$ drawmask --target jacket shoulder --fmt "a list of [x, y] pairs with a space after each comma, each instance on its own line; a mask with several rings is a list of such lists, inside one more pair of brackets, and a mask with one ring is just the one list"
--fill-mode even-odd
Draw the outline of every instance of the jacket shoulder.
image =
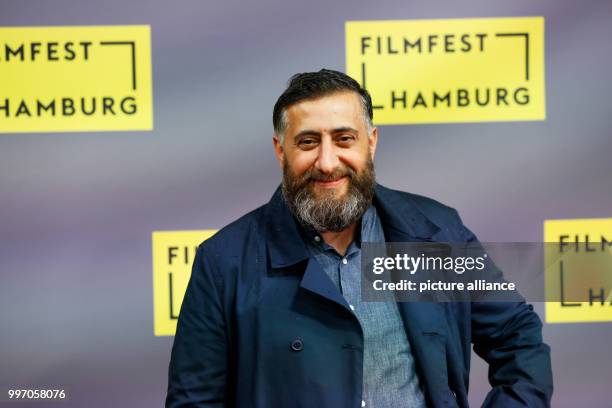
[[230, 223], [221, 229], [211, 237], [200, 243], [198, 248], [205, 251], [210, 255], [227, 255], [228, 252], [236, 252], [244, 242], [251, 236], [263, 233], [260, 229], [260, 220], [266, 205], [262, 205]]
[[455, 209], [432, 198], [412, 193], [392, 189], [379, 185], [380, 192], [381, 191], [393, 201], [407, 202], [415, 206], [421, 212], [430, 217], [432, 216], [445, 218], [452, 217], [458, 217], [458, 213]]
[[475, 239], [474, 235], [463, 223], [456, 209], [440, 202], [432, 198], [412, 193], [392, 189], [378, 185], [379, 193], [383, 194], [389, 202], [400, 204], [405, 206], [407, 204], [413, 207], [431, 222], [444, 231], [446, 236], [449, 241], [470, 241]]
[[226, 293], [226, 289], [233, 287], [232, 283], [239, 275], [242, 258], [246, 253], [257, 258], [257, 243], [261, 241], [261, 234], [263, 233], [259, 227], [261, 216], [266, 205], [264, 205], [246, 214], [224, 227], [211, 237], [205, 240], [198, 246], [192, 272], [192, 280], [195, 275], [208, 275], [214, 283], [218, 292], [222, 294]]

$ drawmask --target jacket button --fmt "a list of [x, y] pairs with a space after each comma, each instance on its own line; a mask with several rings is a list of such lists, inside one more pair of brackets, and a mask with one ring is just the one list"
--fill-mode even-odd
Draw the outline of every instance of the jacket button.
[[293, 351], [299, 351], [303, 350], [304, 345], [302, 340], [300, 339], [296, 339], [291, 342], [290, 346]]

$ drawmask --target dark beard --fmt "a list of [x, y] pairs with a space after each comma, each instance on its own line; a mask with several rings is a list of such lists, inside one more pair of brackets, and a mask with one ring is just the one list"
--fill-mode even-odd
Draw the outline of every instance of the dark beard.
[[[338, 169], [329, 175], [323, 174], [317, 170], [312, 168], [308, 170], [300, 177], [295, 177], [288, 165], [286, 157], [283, 172], [282, 192], [286, 202], [294, 215], [302, 225], [310, 227], [319, 232], [329, 231], [340, 232], [347, 228], [362, 217], [372, 202], [375, 184], [375, 175], [373, 163], [369, 152], [367, 162], [362, 174], [358, 175], [355, 171], [346, 166]], [[347, 175], [349, 181], [347, 192], [341, 198], [335, 198], [335, 190], [324, 191], [321, 197], [317, 197], [314, 191], [314, 181], [331, 181]]]

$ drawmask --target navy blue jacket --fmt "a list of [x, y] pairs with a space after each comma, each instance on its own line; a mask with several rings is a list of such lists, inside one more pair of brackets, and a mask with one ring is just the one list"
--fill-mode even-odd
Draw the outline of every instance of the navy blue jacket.
[[[361, 407], [364, 338], [360, 325], [347, 303], [318, 264], [311, 261], [295, 220], [277, 189], [270, 202], [229, 225], [199, 246], [180, 314], [170, 362], [167, 407], [309, 407], [322, 408]], [[542, 342], [540, 320], [529, 305], [522, 302], [443, 303], [425, 302], [398, 303], [428, 407], [468, 407], [467, 397], [471, 348], [489, 363], [489, 378], [492, 388], [484, 404], [488, 407], [548, 407], [553, 390], [549, 347]], [[428, 198], [377, 186], [374, 201], [388, 242], [432, 241], [437, 242], [469, 242], [477, 239], [462, 223], [456, 211]]]

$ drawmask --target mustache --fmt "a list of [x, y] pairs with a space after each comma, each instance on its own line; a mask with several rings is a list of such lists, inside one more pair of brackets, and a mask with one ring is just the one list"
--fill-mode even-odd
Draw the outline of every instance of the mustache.
[[348, 177], [351, 179], [355, 178], [356, 174], [353, 170], [347, 167], [339, 167], [331, 173], [323, 173], [316, 169], [311, 169], [306, 171], [301, 178], [303, 183], [306, 183], [312, 181], [320, 181], [324, 182], [333, 181], [343, 177]]

